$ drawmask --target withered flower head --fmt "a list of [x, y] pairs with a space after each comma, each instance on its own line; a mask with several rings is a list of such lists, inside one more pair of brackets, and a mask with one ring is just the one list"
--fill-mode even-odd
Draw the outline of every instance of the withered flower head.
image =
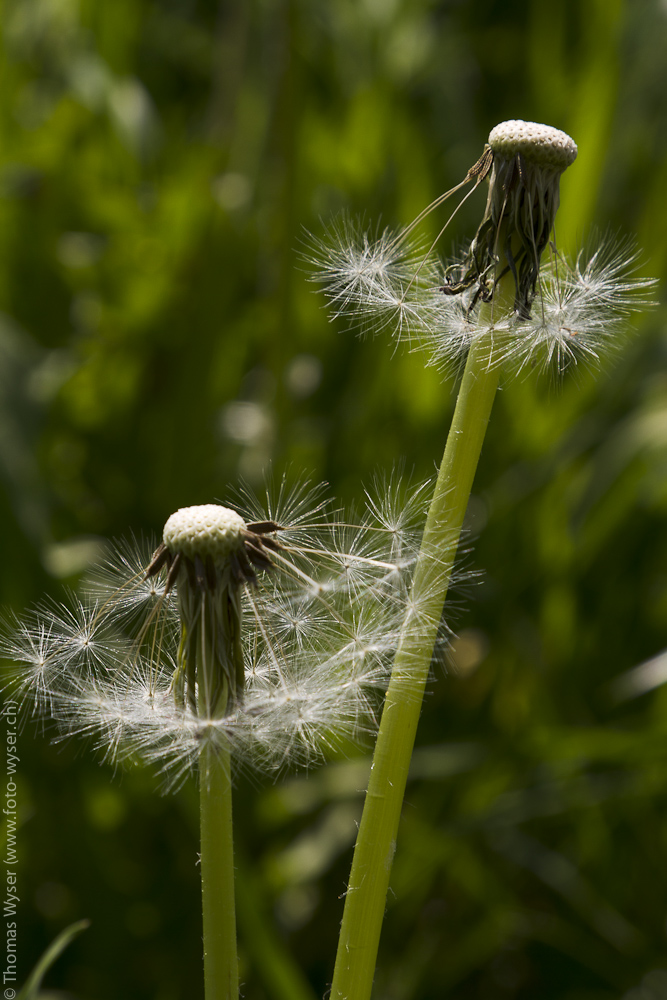
[[237, 765], [277, 770], [293, 762], [307, 763], [374, 730], [377, 693], [384, 689], [406, 614], [415, 630], [426, 628], [431, 610], [410, 599], [411, 574], [420, 545], [424, 497], [423, 489], [407, 495], [398, 479], [382, 485], [360, 518], [341, 518], [331, 511], [319, 488], [280, 486], [275, 495], [268, 489], [265, 503], [246, 493], [239, 511], [215, 503], [185, 508], [168, 517], [158, 549], [135, 542], [114, 545], [104, 563], [92, 572], [81, 597], [68, 596], [62, 604], [45, 603], [23, 615], [0, 621], [0, 655], [11, 662], [9, 688], [28, 713], [55, 720], [60, 735], [89, 734], [110, 760], [141, 759], [157, 764], [174, 785], [199, 764], [203, 748], [230, 748]]
[[455, 294], [473, 287], [481, 301], [490, 301], [497, 284], [510, 271], [515, 281], [515, 311], [522, 318], [529, 319], [539, 273], [541, 256], [550, 239], [559, 202], [560, 175], [577, 157], [577, 146], [567, 134], [550, 126], [510, 119], [493, 128], [479, 163], [484, 169], [477, 172], [490, 177], [486, 209], [463, 266], [455, 265], [446, 272], [445, 293]]
[[[614, 346], [631, 313], [652, 303], [653, 280], [636, 275], [639, 257], [632, 243], [613, 244], [607, 239], [591, 238], [591, 251], [580, 251], [569, 259], [556, 248], [554, 222], [559, 203], [560, 176], [577, 158], [577, 145], [564, 131], [538, 123], [510, 119], [492, 128], [482, 154], [458, 184], [435, 199], [404, 229], [394, 234], [388, 230], [373, 234], [345, 217], [332, 225], [322, 239], [312, 239], [309, 260], [316, 270], [312, 279], [323, 285], [334, 317], [343, 316], [365, 331], [390, 330], [396, 339], [429, 351], [428, 363], [450, 371], [461, 367], [473, 342], [493, 337], [489, 364], [527, 371], [555, 368], [558, 373], [579, 360], [595, 364], [603, 352]], [[434, 250], [462, 204], [486, 181], [488, 194], [482, 220], [465, 256], [444, 266]], [[417, 236], [431, 214], [465, 186], [470, 188], [426, 245]]]
[[162, 543], [156, 551], [146, 573], [148, 579], [166, 567], [166, 592], [177, 586], [181, 633], [173, 685], [176, 702], [205, 717], [223, 716], [242, 699], [245, 677], [241, 636], [241, 584], [257, 584], [256, 570], [267, 570], [273, 566], [269, 553], [279, 548], [279, 543], [268, 535], [281, 529], [274, 521], [247, 524], [237, 512], [221, 505], [209, 504], [180, 509], [169, 517], [164, 527]]

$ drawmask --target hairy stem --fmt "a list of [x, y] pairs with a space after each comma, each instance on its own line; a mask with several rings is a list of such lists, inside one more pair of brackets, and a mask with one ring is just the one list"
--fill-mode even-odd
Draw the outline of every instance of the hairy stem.
[[[231, 758], [227, 742], [214, 746], [206, 741], [200, 755], [200, 856], [202, 888], [205, 1000], [238, 1000], [239, 989], [235, 902], [232, 805]], [[201, 600], [198, 621], [194, 622], [193, 633], [198, 681], [197, 688], [198, 712], [203, 718], [211, 716], [213, 705], [212, 692], [216, 690], [220, 672], [215, 645], [211, 635], [211, 624], [215, 622], [210, 601]]]
[[[423, 695], [461, 530], [498, 382], [497, 366], [492, 363], [492, 330], [470, 350], [427, 521], [413, 583], [413, 604], [424, 624], [421, 628], [406, 627], [396, 657], [385, 703], [347, 891], [331, 993], [332, 1000], [370, 1000], [378, 946], [403, 799]], [[479, 323], [489, 322], [489, 306]]]
[[239, 991], [234, 890], [234, 871], [232, 817], [232, 792], [229, 751], [209, 746], [203, 748], [200, 758], [200, 822], [201, 852], [200, 856], [202, 887], [205, 994], [206, 1000], [238, 1000]]

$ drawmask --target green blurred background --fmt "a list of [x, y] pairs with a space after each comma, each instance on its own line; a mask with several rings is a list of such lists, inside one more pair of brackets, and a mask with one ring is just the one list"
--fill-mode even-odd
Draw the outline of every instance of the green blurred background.
[[[330, 322], [299, 258], [305, 229], [318, 233], [341, 208], [391, 226], [408, 223], [427, 202], [464, 177], [494, 124], [509, 117], [543, 121], [568, 131], [579, 145], [579, 159], [563, 178], [559, 247], [572, 252], [593, 228], [638, 236], [645, 273], [664, 279], [667, 268], [667, 3], [663, 0], [450, 0], [4, 0], [0, 81], [0, 601], [17, 610], [76, 581], [104, 537], [157, 532], [174, 508], [224, 499], [241, 477], [258, 486], [269, 466], [328, 480], [335, 495], [349, 502], [374, 475], [402, 460], [415, 478], [429, 476], [441, 456], [456, 386], [384, 338], [362, 340]], [[376, 984], [377, 1000], [651, 1000], [667, 996], [667, 689], [618, 703], [612, 679], [667, 647], [667, 338], [660, 306], [641, 321], [600, 373], [505, 382], [498, 397], [471, 504], [472, 564], [484, 578], [461, 603], [451, 670], [440, 670], [425, 704], [392, 879]], [[165, 799], [147, 771], [113, 773], [80, 744], [54, 745], [30, 724], [20, 737], [20, 967], [22, 976], [63, 926], [87, 916], [93, 923], [49, 972], [48, 987], [83, 1000], [202, 997], [196, 790], [190, 786]], [[236, 793], [242, 978], [246, 1000], [316, 1000], [327, 990], [368, 759], [353, 757], [277, 784], [240, 777]], [[485, 198], [470, 199], [443, 251], [474, 233]]]

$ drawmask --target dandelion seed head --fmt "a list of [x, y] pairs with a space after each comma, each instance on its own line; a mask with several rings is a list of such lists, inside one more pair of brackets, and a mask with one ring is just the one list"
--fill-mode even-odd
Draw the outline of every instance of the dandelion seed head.
[[495, 154], [509, 160], [518, 155], [522, 155], [527, 161], [562, 171], [572, 164], [576, 158], [578, 150], [573, 140], [564, 132], [553, 127], [542, 124], [520, 120], [509, 120], [499, 124], [492, 129], [487, 142]]
[[223, 563], [232, 552], [241, 548], [246, 524], [242, 517], [235, 511], [217, 504], [207, 504], [180, 509], [169, 517], [165, 524], [163, 532], [163, 544], [173, 553], [180, 553], [190, 558], [211, 556], [215, 562]]
[[388, 680], [408, 601], [411, 578], [420, 545], [425, 489], [408, 490], [397, 478], [370, 491], [364, 512], [347, 517], [333, 507], [321, 488], [303, 484], [291, 491], [283, 480], [261, 498], [244, 489], [235, 508], [214, 504], [181, 510], [168, 519], [161, 545], [156, 550], [149, 539], [115, 544], [86, 583], [81, 598], [69, 593], [60, 604], [43, 604], [25, 615], [8, 617], [0, 630], [0, 654], [12, 663], [9, 688], [39, 716], [55, 720], [60, 738], [86, 737], [108, 762], [143, 761], [160, 771], [167, 787], [176, 786], [198, 767], [202, 749], [230, 750], [238, 768], [258, 768], [264, 773], [312, 763], [355, 741], [363, 742], [376, 725], [376, 710]]
[[[481, 340], [494, 342], [488, 362], [510, 373], [549, 370], [560, 374], [576, 363], [597, 366], [603, 355], [615, 348], [631, 314], [651, 304], [650, 293], [656, 282], [637, 276], [637, 256], [632, 250], [605, 237], [599, 239], [592, 253], [563, 257], [556, 248], [554, 223], [560, 200], [560, 176], [577, 159], [578, 146], [566, 132], [540, 123], [511, 119], [493, 127], [481, 156], [458, 185], [436, 199], [402, 230], [377, 233], [347, 220], [332, 226], [321, 241], [313, 240], [309, 261], [315, 268], [313, 279], [322, 284], [335, 316], [344, 316], [364, 332], [390, 330], [396, 342], [426, 353], [426, 362], [448, 375], [461, 369], [471, 347]], [[484, 181], [489, 187], [481, 223], [464, 253], [444, 264], [436, 255], [436, 242], [425, 249], [413, 236], [425, 218], [465, 185], [472, 185], [442, 227], [439, 240], [460, 206]]]
[[445, 294], [456, 295], [469, 290], [474, 290], [473, 303], [495, 301], [502, 282], [512, 278], [515, 289], [513, 312], [522, 318], [529, 318], [536, 291], [542, 254], [550, 239], [559, 202], [560, 175], [576, 158], [577, 146], [564, 132], [544, 125], [513, 120], [497, 125], [490, 133], [488, 148], [491, 155], [488, 197], [483, 217], [462, 266], [447, 269]]

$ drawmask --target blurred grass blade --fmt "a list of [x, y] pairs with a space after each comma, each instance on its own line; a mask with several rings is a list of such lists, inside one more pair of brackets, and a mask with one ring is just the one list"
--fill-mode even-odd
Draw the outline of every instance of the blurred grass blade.
[[266, 906], [261, 888], [261, 881], [253, 875], [251, 866], [237, 845], [235, 849], [235, 862], [238, 890], [237, 897], [237, 913], [244, 943], [250, 954], [252, 962], [261, 977], [270, 1000], [317, 1000], [317, 995], [281, 940], [266, 912]]
[[667, 654], [663, 652], [657, 656], [622, 674], [612, 682], [611, 689], [612, 695], [616, 701], [623, 701], [638, 697], [658, 687], [667, 682]]
[[82, 920], [72, 924], [60, 933], [43, 954], [30, 974], [25, 984], [19, 994], [17, 1000], [37, 1000], [43, 977], [50, 968], [75, 937], [90, 926], [90, 920]]

